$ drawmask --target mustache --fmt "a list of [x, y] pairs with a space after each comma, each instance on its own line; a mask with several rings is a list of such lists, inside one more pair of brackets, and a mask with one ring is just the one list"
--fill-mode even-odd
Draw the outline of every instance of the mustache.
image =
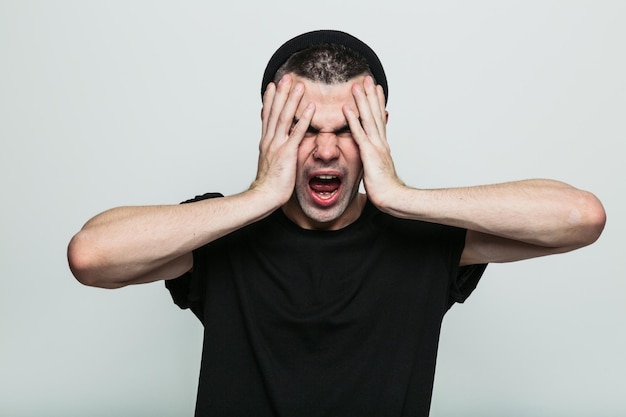
[[347, 168], [339, 163], [335, 162], [325, 163], [321, 163], [315, 162], [307, 165], [303, 167], [302, 173], [307, 177], [311, 175], [312, 173], [322, 171], [330, 171], [337, 172], [341, 173], [343, 177], [347, 176], [348, 170]]

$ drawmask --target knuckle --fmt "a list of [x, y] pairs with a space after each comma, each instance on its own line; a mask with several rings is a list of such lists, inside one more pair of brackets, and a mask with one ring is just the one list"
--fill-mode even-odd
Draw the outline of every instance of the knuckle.
[[292, 118], [288, 117], [289, 116], [282, 112], [281, 113], [278, 117], [278, 123], [282, 125], [293, 122], [292, 121]]

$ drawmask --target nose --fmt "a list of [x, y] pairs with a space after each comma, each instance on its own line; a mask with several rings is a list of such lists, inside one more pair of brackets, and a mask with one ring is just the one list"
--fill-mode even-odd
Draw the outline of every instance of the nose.
[[337, 137], [335, 133], [329, 133], [319, 132], [316, 137], [316, 141], [315, 143], [316, 147], [313, 154], [314, 158], [325, 162], [327, 161], [331, 161], [339, 157], [339, 150], [337, 141]]

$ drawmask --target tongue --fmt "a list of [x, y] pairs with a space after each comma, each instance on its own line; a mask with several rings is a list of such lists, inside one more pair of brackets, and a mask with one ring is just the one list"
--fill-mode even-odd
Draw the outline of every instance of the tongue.
[[318, 178], [313, 178], [309, 183], [312, 190], [319, 193], [330, 193], [335, 191], [339, 188], [340, 182], [338, 179], [327, 180], [323, 180]]

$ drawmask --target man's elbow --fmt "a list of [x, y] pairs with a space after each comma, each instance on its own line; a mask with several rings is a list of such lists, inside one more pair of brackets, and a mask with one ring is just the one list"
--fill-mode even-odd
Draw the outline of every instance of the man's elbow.
[[576, 225], [579, 247], [587, 246], [597, 241], [605, 228], [606, 220], [606, 212], [600, 200], [594, 195], [588, 192], [584, 192], [580, 199], [580, 208], [572, 212], [570, 217], [572, 222]]
[[71, 272], [78, 282], [87, 286], [111, 289], [123, 287], [124, 285], [109, 279], [105, 278], [100, 265], [100, 257], [93, 245], [89, 241], [87, 234], [81, 231], [72, 238], [68, 246], [67, 253], [68, 264]]

